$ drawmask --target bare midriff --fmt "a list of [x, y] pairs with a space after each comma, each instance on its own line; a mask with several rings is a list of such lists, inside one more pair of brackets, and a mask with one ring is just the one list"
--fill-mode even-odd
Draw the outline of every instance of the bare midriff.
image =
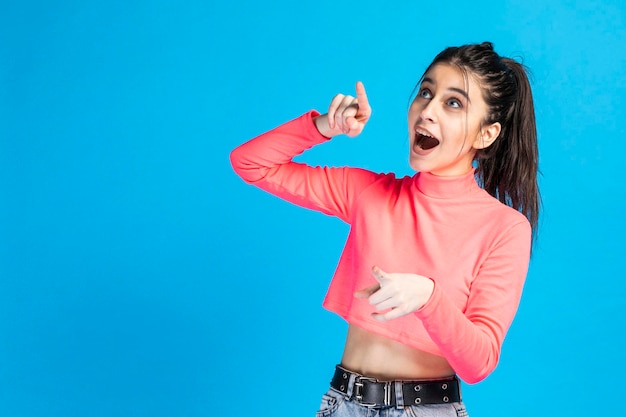
[[401, 343], [373, 333], [350, 324], [341, 364], [344, 368], [362, 375], [375, 378], [381, 381], [398, 380], [418, 380], [443, 378], [451, 376], [455, 373], [445, 358], [409, 347]]

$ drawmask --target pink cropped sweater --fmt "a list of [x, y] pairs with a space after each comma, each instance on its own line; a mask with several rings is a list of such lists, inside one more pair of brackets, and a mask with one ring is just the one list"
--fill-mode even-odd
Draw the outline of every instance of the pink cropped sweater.
[[[528, 267], [531, 242], [531, 227], [522, 214], [493, 198], [476, 183], [473, 171], [460, 177], [438, 177], [428, 173], [418, 173], [411, 177], [397, 178], [392, 174], [381, 174], [355, 168], [311, 167], [291, 160], [312, 146], [329, 140], [318, 132], [312, 119], [320, 113], [312, 111], [236, 148], [230, 155], [235, 170], [245, 181], [295, 204], [341, 218], [350, 225], [349, 235], [324, 302], [324, 307], [338, 314], [350, 323], [420, 350], [445, 357], [458, 375], [469, 384], [485, 378], [497, 366], [502, 342], [518, 307]], [[386, 322], [379, 322], [372, 318], [373, 308], [366, 299], [355, 299], [354, 292], [377, 283], [370, 272], [374, 264], [388, 272], [413, 273], [431, 278], [435, 282], [434, 291], [426, 304], [414, 313]]]

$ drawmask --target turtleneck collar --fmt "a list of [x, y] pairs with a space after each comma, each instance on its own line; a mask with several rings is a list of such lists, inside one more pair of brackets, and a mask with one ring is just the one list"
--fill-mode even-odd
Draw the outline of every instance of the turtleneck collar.
[[415, 183], [420, 192], [429, 197], [445, 199], [458, 197], [469, 193], [480, 188], [476, 182], [475, 175], [475, 170], [473, 167], [469, 172], [463, 175], [452, 177], [445, 177], [437, 176], [427, 172], [420, 172], [415, 175]]

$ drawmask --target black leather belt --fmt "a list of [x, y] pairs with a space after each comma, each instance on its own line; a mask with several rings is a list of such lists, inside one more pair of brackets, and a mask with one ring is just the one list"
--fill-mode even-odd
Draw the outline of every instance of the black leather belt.
[[456, 376], [443, 379], [420, 381], [381, 381], [354, 373], [341, 367], [337, 366], [330, 384], [332, 388], [345, 394], [353, 400], [362, 405], [370, 407], [397, 406], [411, 405], [442, 404], [457, 402], [461, 402], [461, 393], [459, 381]]

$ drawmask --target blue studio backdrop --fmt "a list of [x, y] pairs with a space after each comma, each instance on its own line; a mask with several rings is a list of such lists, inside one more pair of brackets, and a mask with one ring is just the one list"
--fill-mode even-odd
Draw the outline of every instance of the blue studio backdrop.
[[[544, 211], [522, 303], [505, 343], [499, 368], [483, 382], [462, 387], [471, 416], [615, 416], [623, 390], [625, 365], [620, 335], [624, 332], [626, 222], [624, 218], [626, 138], [626, 4], [622, 1], [453, 1], [446, 2], [392, 1], [172, 1], [42, 2], [0, 2], [0, 416], [313, 416], [341, 353], [346, 326], [340, 318], [322, 309], [321, 303], [349, 229], [341, 221], [288, 204], [243, 183], [230, 168], [229, 152], [242, 142], [312, 108], [324, 110], [336, 92], [353, 93], [356, 80], [365, 82], [374, 115], [360, 138], [339, 138], [312, 150], [300, 158], [312, 164], [361, 166], [372, 170], [410, 174], [407, 159], [406, 114], [408, 97], [429, 61], [445, 46], [491, 40], [500, 54], [518, 57], [531, 69], [539, 133]], [[234, 395], [243, 386], [247, 395]]]

